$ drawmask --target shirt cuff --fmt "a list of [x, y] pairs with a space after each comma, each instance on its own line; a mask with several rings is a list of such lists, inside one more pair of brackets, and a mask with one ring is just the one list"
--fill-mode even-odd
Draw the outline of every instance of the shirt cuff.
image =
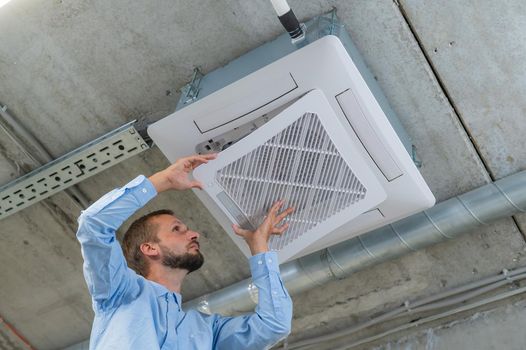
[[277, 252], [273, 251], [262, 253], [250, 257], [249, 261], [252, 278], [255, 279], [268, 275], [271, 270], [279, 274], [279, 268], [278, 257]]
[[129, 190], [142, 206], [146, 205], [149, 201], [157, 195], [157, 192], [150, 180], [143, 175], [139, 175], [138, 177], [131, 181], [122, 188], [125, 189], [129, 189]]

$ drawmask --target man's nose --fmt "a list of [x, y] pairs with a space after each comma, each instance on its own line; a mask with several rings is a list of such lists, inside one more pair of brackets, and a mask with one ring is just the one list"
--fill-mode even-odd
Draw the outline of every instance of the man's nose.
[[189, 229], [187, 232], [187, 236], [189, 240], [198, 240], [200, 236], [201, 235], [197, 232]]

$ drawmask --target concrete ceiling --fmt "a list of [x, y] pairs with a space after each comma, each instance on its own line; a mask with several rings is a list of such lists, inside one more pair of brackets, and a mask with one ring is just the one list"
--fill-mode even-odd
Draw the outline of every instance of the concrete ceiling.
[[[283, 32], [268, 0], [197, 0], [189, 1], [13, 0], [0, 9], [0, 100], [40, 141], [55, 158], [131, 120], [143, 117], [153, 121], [174, 111], [180, 88], [190, 79], [194, 65], [207, 73]], [[526, 168], [526, 149], [521, 142], [526, 132], [526, 40], [526, 3], [521, 0], [507, 1], [505, 6], [496, 1], [482, 0], [476, 2], [417, 0], [362, 0], [312, 1], [289, 0], [296, 14], [303, 20], [335, 8], [415, 144], [423, 164], [421, 172], [439, 201]], [[63, 192], [0, 221], [0, 315], [37, 349], [58, 349], [89, 338], [93, 312], [82, 274], [82, 257], [74, 235], [79, 207]], [[368, 269], [348, 278], [294, 297], [293, 340], [339, 329], [389, 306], [525, 263], [525, 215], [498, 221], [465, 236]], [[145, 209], [170, 207], [192, 227], [202, 232], [207, 264], [189, 278], [182, 293], [186, 301], [248, 277], [249, 272], [243, 256], [191, 192], [164, 194]], [[81, 183], [79, 187], [91, 201], [141, 173], [148, 175], [168, 164], [163, 155], [155, 147]], [[0, 184], [5, 184], [38, 166], [0, 131]], [[0, 350], [24, 348], [6, 327], [1, 327]]]

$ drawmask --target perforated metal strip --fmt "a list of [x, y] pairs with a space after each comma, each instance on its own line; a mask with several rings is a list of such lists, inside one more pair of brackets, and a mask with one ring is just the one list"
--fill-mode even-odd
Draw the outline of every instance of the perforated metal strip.
[[365, 197], [366, 189], [358, 180], [337, 150], [316, 114], [307, 113], [259, 147], [218, 171], [216, 175], [217, 181], [254, 228], [261, 224], [269, 208], [276, 200], [286, 199], [285, 205], [294, 207], [296, 211], [285, 220], [290, 225], [285, 235], [271, 237], [270, 249], [279, 250], [330, 217]]
[[0, 188], [0, 220], [12, 214], [73, 185], [120, 162], [149, 148], [149, 146], [134, 127], [132, 122], [121, 127], [59, 158], [31, 172]]

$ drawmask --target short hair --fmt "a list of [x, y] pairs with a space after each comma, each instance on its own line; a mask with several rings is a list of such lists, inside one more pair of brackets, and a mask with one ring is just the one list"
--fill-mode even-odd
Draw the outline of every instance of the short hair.
[[152, 218], [162, 215], [170, 215], [174, 216], [174, 212], [168, 209], [162, 209], [150, 213], [143, 216], [133, 222], [125, 233], [122, 241], [124, 255], [130, 268], [145, 278], [149, 271], [149, 264], [140, 248], [141, 244], [148, 242], [152, 242], [157, 243], [159, 240], [157, 235], [158, 225], [152, 222]]

